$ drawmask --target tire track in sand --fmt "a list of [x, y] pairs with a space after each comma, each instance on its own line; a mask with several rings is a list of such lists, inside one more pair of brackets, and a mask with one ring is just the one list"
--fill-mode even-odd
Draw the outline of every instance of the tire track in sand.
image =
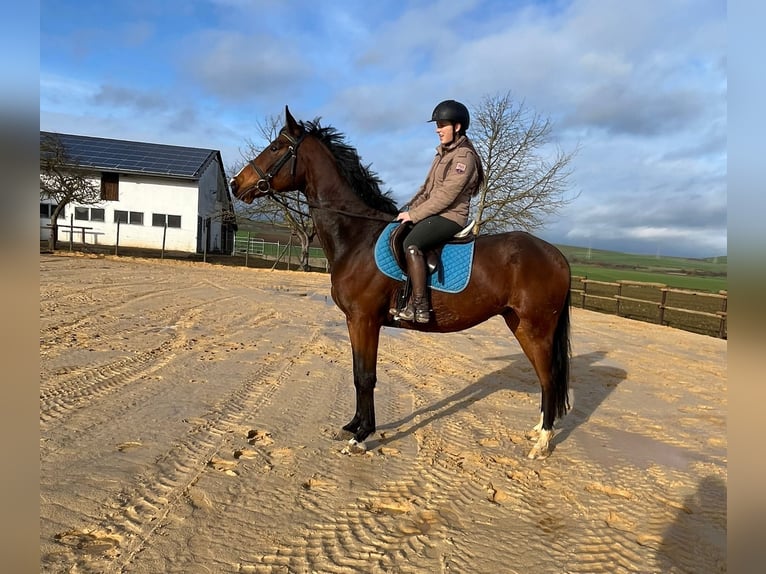
[[[196, 284], [183, 287], [170, 287], [166, 289], [158, 289], [152, 284], [152, 291], [135, 295], [131, 293], [130, 298], [115, 303], [114, 297], [106, 297], [102, 300], [96, 300], [90, 293], [73, 296], [63, 295], [66, 305], [62, 304], [60, 296], [49, 302], [59, 307], [65, 307], [69, 316], [63, 321], [59, 320], [55, 324], [42, 326], [40, 334], [40, 351], [48, 358], [55, 356], [67, 347], [67, 343], [76, 338], [78, 333], [82, 333], [86, 336], [92, 331], [96, 331], [100, 338], [108, 339], [124, 327], [118, 320], [120, 309], [128, 309], [132, 313], [134, 308], [142, 304], [150, 303], [156, 299], [164, 300], [158, 310], [155, 304], [152, 309], [152, 322], [156, 324], [168, 324], [168, 319], [179, 313], [183, 313], [186, 308], [179, 296], [183, 293], [197, 289], [206, 283], [200, 282]], [[121, 284], [117, 287], [110, 285], [102, 288], [116, 290], [116, 294], [106, 293], [120, 298], [125, 297], [129, 286]], [[144, 324], [133, 324], [134, 329], [146, 328]], [[57, 317], [61, 314], [61, 310], [57, 310]], [[92, 313], [94, 308], [98, 309], [97, 313]], [[47, 317], [43, 312], [42, 319]], [[47, 302], [43, 300], [41, 307]], [[89, 311], [83, 313], [82, 308]]]
[[[363, 457], [351, 457], [321, 474], [325, 486], [333, 481], [327, 477], [341, 477], [350, 473], [349, 467], [374, 466], [374, 478], [366, 490], [350, 487], [348, 500], [330, 521], [318, 521], [297, 536], [286, 539], [274, 550], [242, 562], [238, 566], [241, 572], [255, 572], [262, 568], [280, 568], [291, 572], [314, 571], [391, 571], [412, 572], [439, 571], [448, 563], [447, 552], [433, 544], [434, 539], [441, 540], [448, 548], [450, 539], [463, 529], [471, 527], [469, 507], [478, 499], [489, 506], [488, 481], [473, 469], [464, 468], [464, 452], [477, 449], [475, 439], [465, 433], [467, 415], [460, 416], [465, 404], [455, 409], [453, 400], [434, 412], [426, 408], [413, 412], [414, 389], [427, 387], [417, 373], [411, 373], [405, 348], [381, 352], [381, 365], [395, 363], [397, 376], [388, 376], [376, 392], [376, 404], [381, 425], [378, 439], [368, 439], [368, 446], [374, 450]], [[459, 358], [450, 369], [457, 373], [468, 371], [469, 359]], [[441, 388], [424, 401], [428, 404], [439, 402]], [[441, 358], [445, 349], [437, 349], [432, 356]], [[337, 508], [340, 497], [336, 496], [332, 507]], [[429, 363], [428, 356], [424, 359], [419, 347], [420, 360]], [[412, 442], [412, 448], [400, 448], [408, 442]]]
[[184, 312], [172, 321], [174, 328], [165, 330], [171, 333], [171, 338], [152, 349], [102, 365], [75, 368], [63, 376], [59, 376], [47, 386], [43, 380], [40, 396], [40, 413], [41, 429], [43, 433], [51, 422], [58, 420], [70, 412], [92, 401], [128, 385], [138, 380], [147, 378], [170, 363], [176, 356], [177, 351], [189, 348], [193, 344], [186, 332], [205, 308], [221, 302], [217, 301], [204, 303]]
[[[716, 370], [702, 372], [697, 385], [678, 385], [678, 374], [665, 353], [654, 367], [650, 358], [634, 369], [642, 354], [628, 355], [623, 344], [637, 331], [619, 337], [620, 324], [576, 334], [576, 391], [583, 391], [581, 408], [563, 420], [554, 456], [544, 461], [527, 461], [530, 444], [523, 433], [536, 422], [540, 387], [519, 349], [507, 349], [508, 330], [480, 326], [460, 336], [422, 335], [408, 332], [382, 340], [377, 397], [379, 433], [368, 440], [369, 454], [350, 457], [339, 454], [342, 443], [331, 441], [332, 432], [347, 421], [353, 409], [350, 350], [342, 325], [315, 326], [311, 308], [284, 312], [278, 334], [260, 333], [279, 355], [296, 358], [272, 395], [255, 410], [214, 425], [207, 453], [199, 453], [191, 471], [150, 470], [125, 479], [123, 495], [93, 488], [93, 500], [111, 502], [112, 520], [84, 505], [55, 531], [70, 559], [54, 563], [63, 571], [111, 571], [103, 564], [112, 555], [120, 571], [147, 572], [545, 572], [640, 572], [725, 571], [725, 470], [725, 437], [716, 436], [721, 396]], [[255, 353], [249, 351], [216, 370], [241, 386]], [[192, 422], [191, 436], [211, 435], [207, 420], [218, 415], [218, 401]], [[126, 507], [143, 501], [153, 505], [131, 515], [138, 540], [125, 540]], [[686, 346], [669, 344], [694, 358], [693, 342], [718, 360], [720, 348], [680, 336]], [[274, 385], [284, 365], [271, 357], [277, 367], [258, 384]], [[169, 468], [177, 451], [166, 446], [158, 459]], [[706, 366], [689, 365], [682, 377], [692, 378]], [[267, 285], [277, 277], [263, 272], [254, 282]], [[604, 325], [600, 317], [583, 314], [581, 322]], [[641, 331], [647, 342], [662, 340], [655, 332]], [[696, 395], [690, 405], [682, 396], [684, 386]], [[323, 332], [308, 345], [306, 338], [315, 327]], [[62, 496], [49, 487], [47, 495], [58, 501]], [[667, 424], [671, 420], [684, 426], [682, 433]], [[281, 296], [274, 306], [285, 310]], [[677, 433], [666, 439], [662, 429]], [[301, 355], [291, 347], [306, 346]], [[230, 315], [229, 326], [241, 319]]]
[[[295, 355], [287, 356], [269, 355], [263, 365], [239, 384], [229, 395], [216, 403], [205, 416], [196, 419], [196, 425], [184, 438], [156, 460], [152, 468], [129, 481], [129, 486], [102, 503], [105, 513], [104, 518], [96, 523], [74, 527], [57, 533], [55, 538], [60, 548], [43, 556], [43, 563], [54, 573], [58, 565], [76, 565], [85, 571], [122, 572], [145, 549], [176, 507], [189, 496], [189, 490], [208, 469], [215, 468], [225, 444], [230, 440], [232, 430], [242, 428], [242, 418], [251, 416], [268, 403], [283, 383], [293, 377], [292, 368], [304, 352], [299, 349]], [[315, 331], [309, 339], [318, 337]]]
[[[525, 456], [532, 444], [518, 427], [518, 421], [536, 422], [534, 415], [539, 398], [519, 382], [511, 389], [497, 378], [506, 371], [485, 373], [467, 392], [450, 394], [443, 384], [431, 387], [412, 372], [406, 348], [382, 357], [381, 363], [398, 363], [397, 376], [387, 378], [386, 384], [398, 397], [416, 388], [416, 409], [413, 417], [383, 432], [391, 432], [391, 442], [380, 441], [390, 447], [409, 434], [418, 437], [417, 460], [408, 460], [407, 473], [360, 493], [336, 510], [331, 520], [320, 520], [296, 536], [286, 537], [277, 548], [238, 564], [241, 572], [276, 571], [379, 572], [473, 571], [477, 562], [495, 571], [514, 572], [512, 564], [523, 564], [535, 570], [535, 556], [539, 556], [538, 569], [543, 572], [550, 563], [566, 564], [571, 572], [631, 572], [653, 563], [663, 530], [678, 510], [677, 504], [654, 497], [657, 484], [649, 482], [637, 487], [636, 475], [641, 469], [619, 466], [605, 471], [571, 445], [547, 461], [528, 461]], [[500, 390], [508, 395], [507, 410], [484, 408], [483, 398]], [[429, 365], [446, 351], [430, 346], [434, 354], [419, 352], [420, 370], [440, 370], [439, 364]], [[452, 373], [470, 372], [475, 359], [459, 355], [446, 370]], [[368, 464], [364, 459], [348, 459], [350, 467]], [[647, 513], [653, 517], [649, 524], [641, 524]], [[595, 497], [598, 502], [592, 506], [583, 499]]]

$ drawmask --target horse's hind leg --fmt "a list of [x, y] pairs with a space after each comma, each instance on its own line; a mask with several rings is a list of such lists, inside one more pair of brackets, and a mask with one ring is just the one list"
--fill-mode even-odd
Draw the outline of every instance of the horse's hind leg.
[[537, 441], [528, 454], [528, 458], [533, 459], [542, 459], [547, 457], [551, 454], [550, 445], [554, 432], [555, 410], [552, 384], [549, 373], [546, 373], [550, 359], [546, 359], [540, 356], [546, 354], [541, 350], [533, 364], [541, 385], [541, 410], [539, 422], [532, 429], [532, 437], [537, 436]]
[[537, 436], [537, 441], [528, 454], [529, 459], [542, 459], [551, 455], [550, 443], [554, 433], [553, 427], [556, 414], [556, 403], [551, 366], [552, 362], [552, 350], [551, 337], [538, 334], [536, 330], [530, 328], [514, 315], [505, 317], [506, 322], [518, 340], [525, 354], [530, 361], [536, 373], [541, 385], [541, 407], [540, 420], [533, 428], [533, 437]]

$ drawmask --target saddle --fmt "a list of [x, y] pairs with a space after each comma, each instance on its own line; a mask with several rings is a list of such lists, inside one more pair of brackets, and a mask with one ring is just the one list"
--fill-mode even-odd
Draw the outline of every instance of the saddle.
[[[424, 253], [428, 274], [432, 276], [435, 272], [443, 272], [441, 255], [444, 245], [449, 244], [465, 244], [474, 241], [475, 237], [472, 231], [476, 221], [470, 220], [465, 228], [456, 234], [446, 243]], [[406, 222], [396, 227], [391, 233], [389, 239], [391, 252], [398, 266], [403, 270], [407, 270], [406, 257], [404, 251], [403, 244], [404, 240], [411, 230], [414, 225], [410, 222]]]
[[[467, 244], [474, 241], [475, 236], [472, 232], [475, 222], [470, 220], [469, 224], [444, 244], [434, 249], [428, 251], [424, 254], [426, 261], [426, 270], [429, 276], [436, 275], [437, 282], [443, 285], [445, 280], [442, 253], [444, 246], [451, 244]], [[404, 240], [413, 227], [412, 222], [406, 222], [393, 228], [390, 234], [388, 246], [393, 259], [400, 270], [407, 270], [407, 265], [403, 245]], [[394, 295], [394, 308], [400, 310], [405, 307], [411, 294], [412, 288], [410, 277], [408, 275], [405, 281], [397, 290]]]

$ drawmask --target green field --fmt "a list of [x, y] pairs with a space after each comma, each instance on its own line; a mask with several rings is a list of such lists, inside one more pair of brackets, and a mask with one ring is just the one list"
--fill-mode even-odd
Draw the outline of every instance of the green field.
[[617, 252], [559, 245], [558, 246], [570, 262], [573, 276], [582, 276], [592, 280], [615, 282], [617, 280], [662, 283], [670, 287], [697, 291], [716, 292], [727, 289], [727, 256], [704, 259], [691, 259], [672, 257], [628, 254]]

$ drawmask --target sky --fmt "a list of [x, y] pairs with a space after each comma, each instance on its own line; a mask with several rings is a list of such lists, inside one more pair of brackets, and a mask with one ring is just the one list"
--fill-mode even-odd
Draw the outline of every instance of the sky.
[[341, 131], [401, 206], [415, 193], [427, 174], [438, 140], [429, 119], [437, 102], [454, 98], [474, 109], [487, 97], [506, 96], [552, 122], [551, 142], [563, 152], [575, 151], [565, 196], [572, 201], [533, 233], [553, 243], [642, 254], [689, 257], [713, 257], [727, 254], [727, 6], [724, 0], [425, 0], [404, 1], [320, 0], [40, 0], [40, 130], [221, 150], [228, 170], [242, 164], [250, 141], [259, 142], [259, 124], [284, 115], [285, 105], [298, 120], [316, 119]]

